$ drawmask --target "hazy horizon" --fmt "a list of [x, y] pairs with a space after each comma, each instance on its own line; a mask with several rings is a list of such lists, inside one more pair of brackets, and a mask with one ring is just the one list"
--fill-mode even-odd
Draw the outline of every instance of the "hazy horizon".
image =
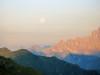
[[66, 39], [66, 40], [73, 37], [84, 36], [89, 35], [91, 32], [99, 27], [100, 27], [100, 0], [76, 0], [78, 1], [72, 0], [0, 0], [0, 45], [3, 46], [13, 47], [18, 46], [30, 46], [36, 44], [52, 44], [57, 42], [62, 39]]

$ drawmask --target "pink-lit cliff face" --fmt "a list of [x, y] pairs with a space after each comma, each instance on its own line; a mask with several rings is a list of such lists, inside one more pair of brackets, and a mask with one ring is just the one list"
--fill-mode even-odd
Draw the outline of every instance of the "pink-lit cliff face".
[[100, 51], [100, 28], [98, 28], [98, 29], [92, 32], [89, 36], [83, 37], [79, 37], [72, 39], [66, 41], [62, 40], [55, 45], [51, 48], [48, 48], [44, 53], [48, 55], [48, 56], [54, 54], [60, 54], [64, 56], [65, 55], [69, 53], [76, 53], [85, 54], [89, 54], [94, 53]]

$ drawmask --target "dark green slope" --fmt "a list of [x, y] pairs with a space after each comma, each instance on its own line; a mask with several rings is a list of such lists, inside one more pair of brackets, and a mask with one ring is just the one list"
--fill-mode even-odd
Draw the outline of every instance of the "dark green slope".
[[29, 68], [23, 67], [17, 64], [10, 59], [8, 58], [6, 58], [2, 56], [0, 56], [0, 75], [41, 75], [40, 72], [37, 71], [31, 68]]
[[43, 72], [44, 75], [100, 75], [95, 71], [89, 71], [81, 69], [79, 66], [68, 63], [58, 59], [55, 57], [49, 57], [39, 56], [35, 55], [28, 51], [24, 49], [22, 49], [13, 53], [12, 54], [11, 58], [19, 64], [21, 64], [21, 65], [34, 68], [42, 72]]

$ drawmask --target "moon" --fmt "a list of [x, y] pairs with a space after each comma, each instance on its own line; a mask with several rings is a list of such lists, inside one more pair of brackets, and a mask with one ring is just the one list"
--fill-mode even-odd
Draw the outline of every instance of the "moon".
[[40, 18], [40, 23], [43, 24], [46, 22], [46, 18], [45, 17], [41, 17], [43, 18]]

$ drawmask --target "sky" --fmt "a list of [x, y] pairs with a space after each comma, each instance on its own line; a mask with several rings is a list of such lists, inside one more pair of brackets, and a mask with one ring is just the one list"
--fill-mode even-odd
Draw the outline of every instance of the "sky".
[[90, 33], [94, 30], [100, 27], [100, 0], [0, 0], [0, 46], [16, 47], [18, 46], [23, 47], [30, 46], [36, 44], [52, 44], [57, 42], [62, 39], [68, 39], [74, 37], [80, 36], [84, 36]]

